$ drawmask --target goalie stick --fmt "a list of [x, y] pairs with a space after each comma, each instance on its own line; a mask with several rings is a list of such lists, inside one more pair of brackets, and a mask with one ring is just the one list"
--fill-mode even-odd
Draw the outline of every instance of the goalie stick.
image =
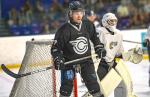
[[[51, 66], [40, 69], [33, 71], [22, 74], [17, 74], [8, 69], [3, 63], [1, 66], [2, 70], [10, 76], [14, 78], [19, 78], [23, 77], [37, 73], [41, 72], [54, 68], [54, 66]], [[77, 62], [82, 61], [86, 59], [92, 58], [92, 56], [98, 57], [97, 56], [95, 53], [94, 55], [90, 56], [84, 57], [70, 61], [63, 63], [66, 65]]]
[[138, 44], [143, 44], [140, 42], [127, 40], [123, 40], [123, 42], [126, 42]]

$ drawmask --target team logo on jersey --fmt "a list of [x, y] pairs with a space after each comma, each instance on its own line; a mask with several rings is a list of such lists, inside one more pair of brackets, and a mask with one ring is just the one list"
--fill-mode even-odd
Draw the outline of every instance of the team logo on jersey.
[[116, 46], [117, 46], [118, 42], [112, 42], [109, 44], [109, 48], [112, 49]]
[[83, 54], [87, 52], [88, 48], [88, 43], [87, 38], [83, 37], [78, 37], [76, 40], [72, 41], [69, 42], [73, 45], [73, 47], [74, 51], [78, 54]]

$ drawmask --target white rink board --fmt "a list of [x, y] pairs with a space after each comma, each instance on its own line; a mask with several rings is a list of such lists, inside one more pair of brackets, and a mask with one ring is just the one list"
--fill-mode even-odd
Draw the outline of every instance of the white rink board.
[[23, 57], [25, 53], [26, 45], [26, 41], [31, 41], [32, 38], [36, 39], [34, 40], [39, 39], [53, 39], [54, 35], [38, 35], [34, 36], [25, 36], [9, 37], [1, 37], [0, 40], [0, 54], [1, 52], [0, 56], [1, 60], [0, 59], [0, 64], [20, 64], [22, 61]]
[[[2, 63], [5, 64], [20, 64], [23, 58], [25, 51], [25, 47], [26, 41], [30, 41], [32, 38], [39, 39], [53, 39], [54, 37], [54, 35], [37, 35], [33, 36], [24, 36], [8, 37], [1, 37], [0, 40], [0, 54], [1, 52], [0, 56], [1, 60], [0, 61], [1, 65]], [[141, 33], [148, 31], [145, 29], [140, 29], [138, 30], [123, 30], [122, 32], [124, 39], [124, 40], [128, 40], [132, 41], [141, 42]], [[132, 47], [134, 47], [138, 44], [132, 43], [123, 42], [125, 50], [127, 50], [131, 48]], [[140, 44], [139, 46], [141, 46]]]

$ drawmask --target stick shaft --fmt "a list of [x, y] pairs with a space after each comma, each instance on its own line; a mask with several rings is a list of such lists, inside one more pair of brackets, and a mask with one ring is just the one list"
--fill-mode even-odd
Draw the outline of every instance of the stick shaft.
[[123, 40], [123, 42], [126, 42], [138, 44], [143, 44], [140, 42], [127, 40]]
[[[40, 69], [33, 71], [22, 74], [17, 74], [8, 69], [3, 63], [1, 66], [2, 70], [10, 76], [14, 78], [19, 78], [23, 77], [37, 73], [41, 72], [54, 68], [54, 67], [52, 64], [51, 66]], [[65, 62], [65, 66], [66, 65], [77, 62], [82, 61], [86, 59], [92, 58], [91, 54], [90, 56], [84, 57], [77, 59], [71, 61]], [[96, 56], [96, 54], [92, 55], [95, 56]]]

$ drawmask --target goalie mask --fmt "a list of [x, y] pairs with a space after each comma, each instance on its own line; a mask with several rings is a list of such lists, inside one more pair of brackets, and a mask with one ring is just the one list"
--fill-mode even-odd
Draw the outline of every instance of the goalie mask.
[[110, 31], [115, 32], [117, 24], [117, 20], [118, 21], [116, 16], [114, 15], [116, 14], [111, 13], [108, 13], [104, 14], [104, 15], [102, 19], [102, 25], [110, 30]]

